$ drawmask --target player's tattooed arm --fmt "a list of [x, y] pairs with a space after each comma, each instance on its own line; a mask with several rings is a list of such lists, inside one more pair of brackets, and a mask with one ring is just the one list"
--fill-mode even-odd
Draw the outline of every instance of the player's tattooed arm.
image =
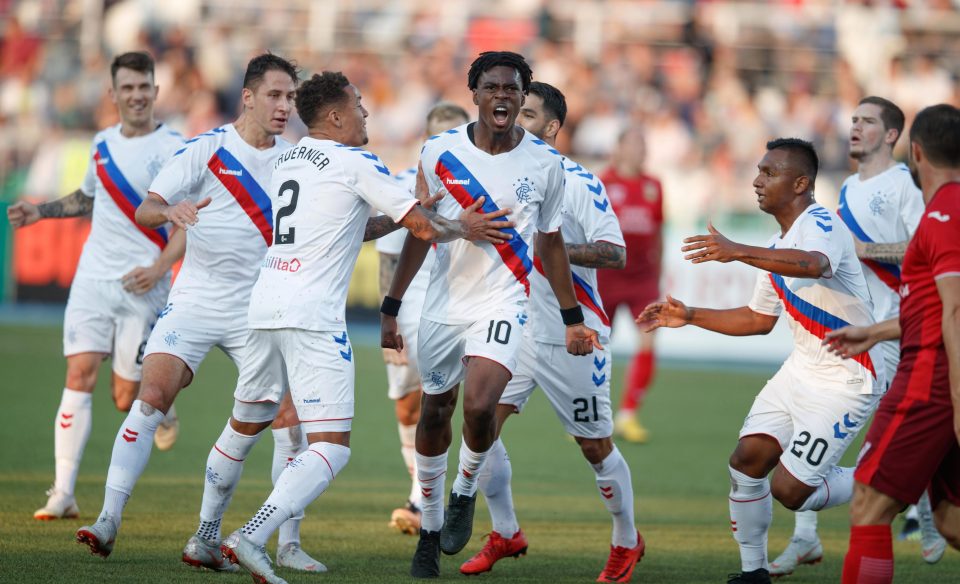
[[864, 242], [854, 238], [857, 257], [861, 259], [867, 259], [896, 264], [901, 264], [909, 242], [905, 241], [892, 243], [876, 243]]
[[472, 241], [485, 241], [493, 243], [501, 243], [513, 237], [503, 230], [514, 227], [514, 222], [502, 219], [512, 211], [505, 209], [489, 213], [479, 212], [486, 197], [480, 196], [474, 203], [465, 208], [457, 220], [446, 219], [430, 209], [419, 206], [413, 208], [400, 222], [402, 226], [408, 228], [413, 236], [421, 240], [440, 243], [461, 239]]
[[52, 218], [75, 217], [89, 214], [93, 210], [94, 199], [85, 195], [79, 188], [70, 194], [57, 200], [39, 205], [38, 210], [42, 218]]
[[586, 244], [566, 244], [567, 253], [571, 264], [589, 268], [621, 269], [625, 267], [626, 261], [626, 251], [624, 247], [605, 241], [598, 241]]
[[685, 245], [680, 250], [687, 254], [683, 257], [695, 264], [716, 261], [723, 263], [739, 261], [755, 267], [787, 277], [813, 278], [828, 277], [832, 275], [831, 267], [826, 256], [821, 253], [795, 249], [772, 249], [736, 243], [726, 238], [709, 223], [708, 226], [709, 234], [690, 237], [683, 240]]
[[8, 222], [15, 228], [23, 227], [33, 224], [42, 219], [49, 218], [74, 217], [89, 214], [93, 207], [93, 199], [84, 195], [82, 191], [78, 189], [72, 193], [55, 201], [36, 205], [27, 201], [21, 201], [9, 206], [7, 210]]
[[363, 241], [368, 241], [378, 239], [399, 229], [401, 226], [393, 221], [390, 217], [383, 215], [369, 218], [366, 224]]

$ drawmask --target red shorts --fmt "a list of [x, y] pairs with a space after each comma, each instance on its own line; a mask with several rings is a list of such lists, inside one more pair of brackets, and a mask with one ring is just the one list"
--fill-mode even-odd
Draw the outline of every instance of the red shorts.
[[855, 473], [855, 479], [903, 503], [915, 503], [929, 485], [933, 507], [943, 500], [960, 507], [960, 447], [953, 429], [953, 412], [946, 355], [942, 350], [910, 351], [903, 356], [890, 389], [881, 401], [865, 440]]
[[646, 275], [642, 277], [626, 277], [612, 270], [598, 270], [598, 285], [605, 312], [612, 318], [621, 304], [627, 305], [633, 317], [641, 313], [647, 305], [658, 300], [660, 296], [659, 287], [659, 272], [651, 269], [651, 275]]

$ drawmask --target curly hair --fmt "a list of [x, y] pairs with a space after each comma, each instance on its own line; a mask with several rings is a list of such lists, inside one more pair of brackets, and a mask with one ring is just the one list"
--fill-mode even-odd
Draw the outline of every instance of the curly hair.
[[503, 66], [513, 68], [519, 73], [521, 80], [521, 90], [526, 94], [532, 80], [532, 70], [522, 55], [507, 51], [488, 51], [480, 54], [472, 63], [468, 73], [468, 88], [476, 91], [481, 74], [497, 66]]
[[305, 124], [309, 126], [315, 121], [317, 115], [331, 106], [343, 103], [348, 97], [344, 90], [350, 83], [347, 77], [341, 72], [324, 71], [320, 74], [315, 74], [300, 85], [296, 94], [295, 103], [298, 113]]

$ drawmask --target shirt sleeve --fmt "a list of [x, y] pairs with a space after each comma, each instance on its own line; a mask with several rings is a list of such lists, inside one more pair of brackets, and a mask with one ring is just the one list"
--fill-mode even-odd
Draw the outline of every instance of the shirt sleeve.
[[774, 289], [768, 272], [762, 270], [758, 272], [753, 295], [748, 305], [751, 311], [761, 314], [772, 316], [779, 316], [782, 309], [782, 304], [779, 297]]
[[618, 219], [613, 209], [609, 204], [604, 184], [599, 177], [595, 176], [592, 182], [582, 182], [579, 191], [576, 195], [576, 208], [567, 210], [567, 212], [575, 210], [578, 215], [577, 219], [583, 228], [585, 236], [588, 242], [604, 241], [621, 246], [626, 246], [624, 240]]
[[548, 168], [548, 183], [540, 206], [536, 229], [543, 233], [551, 233], [559, 230], [562, 222], [562, 212], [564, 200], [565, 174], [560, 158], [556, 157], [550, 164]]
[[168, 205], [173, 205], [184, 200], [191, 200], [197, 203], [200, 194], [197, 188], [206, 166], [209, 156], [205, 156], [209, 147], [206, 140], [201, 140], [185, 146], [177, 150], [166, 162], [151, 183], [148, 191], [155, 193], [164, 199]]
[[365, 151], [355, 151], [344, 157], [344, 161], [349, 169], [349, 175], [359, 196], [372, 206], [395, 221], [400, 221], [418, 202], [404, 186], [392, 176], [387, 168], [377, 156]]
[[94, 154], [96, 151], [96, 147], [94, 144], [91, 148], [88, 164], [80, 190], [87, 198], [95, 198], [97, 180], [96, 167], [96, 162], [94, 158]]
[[824, 209], [824, 213], [816, 215], [805, 214], [796, 220], [803, 222], [799, 225], [800, 232], [797, 242], [797, 248], [806, 251], [820, 253], [827, 257], [831, 269], [831, 273], [835, 273], [841, 262], [844, 253], [843, 238], [847, 236], [840, 226], [840, 220], [835, 214]]
[[[923, 223], [925, 247], [933, 275], [935, 279], [954, 276], [960, 276], [960, 204], [942, 205], [936, 209], [927, 208], [928, 214]], [[931, 216], [947, 217], [947, 221], [942, 221]]]
[[923, 215], [924, 207], [922, 192], [913, 184], [912, 180], [905, 180], [901, 194], [900, 207], [900, 217], [908, 235], [912, 237], [916, 230]]

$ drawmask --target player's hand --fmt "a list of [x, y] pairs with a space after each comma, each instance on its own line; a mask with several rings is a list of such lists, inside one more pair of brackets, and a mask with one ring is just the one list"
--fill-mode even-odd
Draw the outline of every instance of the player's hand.
[[651, 332], [661, 327], [676, 328], [689, 324], [693, 311], [682, 302], [667, 294], [665, 301], [650, 304], [636, 317], [635, 322], [642, 327], [644, 332]]
[[211, 197], [207, 197], [197, 203], [189, 200], [185, 200], [171, 206], [166, 207], [164, 213], [168, 221], [172, 222], [178, 227], [187, 230], [192, 226], [196, 224], [198, 220], [198, 211], [209, 205], [212, 201]]
[[474, 203], [464, 209], [459, 218], [466, 232], [464, 239], [471, 241], [485, 241], [493, 243], [502, 243], [513, 238], [511, 235], [501, 230], [514, 227], [515, 222], [501, 219], [513, 212], [511, 209], [503, 209], [488, 213], [482, 213], [478, 210], [481, 209], [486, 197], [481, 195]]
[[422, 199], [418, 198], [420, 201], [422, 207], [426, 209], [433, 210], [434, 206], [445, 196], [444, 190], [439, 190], [437, 192]]
[[589, 354], [593, 352], [594, 348], [601, 350], [604, 348], [599, 341], [597, 331], [590, 328], [581, 322], [580, 324], [572, 325], [566, 327], [566, 345], [567, 351], [571, 354], [580, 356]]
[[381, 326], [381, 347], [384, 349], [391, 349], [395, 352], [401, 352], [404, 346], [402, 337], [399, 332], [396, 317], [386, 315], [382, 313], [380, 314]]
[[877, 341], [871, 336], [869, 327], [855, 326], [847, 326], [836, 330], [827, 332], [822, 343], [824, 345], [828, 347], [829, 351], [843, 358], [849, 358], [867, 351], [875, 345]]
[[122, 278], [122, 283], [124, 290], [138, 295], [142, 295], [151, 290], [164, 274], [158, 269], [153, 266], [148, 267], [138, 267], [125, 274]]
[[407, 354], [407, 352], [405, 348], [399, 351], [391, 348], [382, 348], [384, 363], [391, 365], [405, 366], [409, 364], [409, 360]]
[[12, 205], [7, 208], [7, 215], [10, 225], [15, 228], [25, 227], [34, 223], [41, 219], [38, 206], [26, 201], [21, 201]]
[[739, 259], [740, 244], [731, 241], [714, 228], [711, 221], [708, 225], [709, 234], [689, 237], [683, 240], [684, 245], [680, 250], [687, 254], [683, 257], [695, 264], [710, 261], [716, 261], [724, 263]]

